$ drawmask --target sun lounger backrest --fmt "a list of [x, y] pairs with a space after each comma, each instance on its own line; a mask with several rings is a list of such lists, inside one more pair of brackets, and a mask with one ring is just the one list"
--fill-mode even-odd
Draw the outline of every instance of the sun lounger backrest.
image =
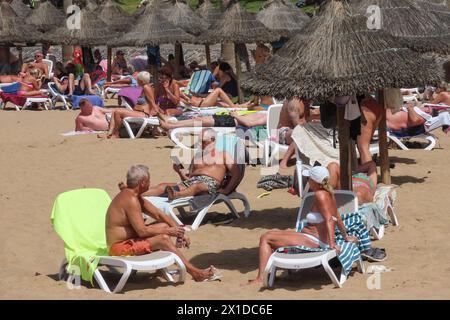
[[268, 109], [267, 118], [267, 123], [268, 137], [269, 137], [275, 134], [276, 136], [276, 130], [277, 130], [281, 112], [283, 104], [273, 104], [275, 105], [271, 105]]
[[[358, 211], [358, 200], [356, 196], [353, 192], [344, 190], [335, 190], [335, 197], [337, 205], [338, 211], [341, 214], [353, 213]], [[298, 227], [301, 221], [305, 219], [307, 214], [312, 211], [312, 207], [314, 202], [314, 191], [306, 194], [302, 200], [297, 219], [296, 229]]]
[[52, 212], [51, 219], [55, 230], [65, 243], [66, 253], [77, 251], [94, 251], [106, 248], [105, 219], [107, 210], [111, 200], [106, 191], [99, 189], [79, 189], [61, 193], [55, 200]]

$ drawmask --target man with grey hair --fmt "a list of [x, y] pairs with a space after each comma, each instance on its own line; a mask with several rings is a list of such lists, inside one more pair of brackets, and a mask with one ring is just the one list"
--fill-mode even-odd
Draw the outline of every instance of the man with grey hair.
[[[106, 237], [110, 256], [133, 256], [144, 255], [157, 250], [163, 250], [175, 253], [182, 260], [186, 267], [188, 273], [191, 274], [195, 281], [203, 281], [209, 279], [214, 276], [214, 267], [212, 266], [206, 269], [200, 269], [193, 266], [182, 254], [171, 241], [171, 237], [181, 238], [184, 247], [189, 248], [190, 240], [185, 234], [184, 228], [180, 226], [169, 216], [163, 213], [149, 202], [144, 200], [141, 195], [149, 189], [150, 181], [149, 168], [143, 165], [134, 165], [128, 170], [127, 177], [127, 184], [112, 201], [108, 209], [106, 219]], [[145, 225], [142, 212], [154, 218], [156, 222], [149, 225]]]

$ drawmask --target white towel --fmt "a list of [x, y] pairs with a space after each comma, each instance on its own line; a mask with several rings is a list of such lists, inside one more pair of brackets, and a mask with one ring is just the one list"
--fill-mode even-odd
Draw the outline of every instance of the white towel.
[[333, 147], [333, 139], [332, 130], [326, 129], [318, 122], [312, 122], [296, 126], [293, 131], [292, 136], [301, 154], [309, 158], [309, 164], [312, 165], [317, 161], [323, 166], [327, 166], [330, 162], [335, 162], [339, 163], [339, 149]]
[[103, 131], [68, 131], [70, 132], [63, 133], [60, 135], [67, 136], [75, 136], [80, 135], [95, 134], [99, 134], [105, 132]]

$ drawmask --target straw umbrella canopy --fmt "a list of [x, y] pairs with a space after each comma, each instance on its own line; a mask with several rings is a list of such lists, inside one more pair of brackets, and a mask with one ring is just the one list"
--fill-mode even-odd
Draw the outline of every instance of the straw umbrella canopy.
[[10, 4], [13, 9], [19, 18], [24, 18], [28, 16], [31, 12], [32, 10], [28, 5], [24, 4], [22, 0], [13, 0]]
[[65, 14], [60, 10], [55, 7], [50, 1], [46, 1], [39, 4], [36, 9], [32, 10], [31, 14], [27, 17], [27, 23], [31, 24], [37, 27], [39, 31], [45, 32], [50, 30], [53, 28], [61, 26], [64, 22], [66, 18]]
[[132, 19], [131, 15], [126, 12], [119, 4], [112, 0], [107, 0], [101, 4], [98, 8], [96, 12], [99, 18], [105, 22], [109, 27], [116, 31], [121, 31], [128, 30], [132, 23]]
[[220, 8], [214, 6], [214, 4], [209, 0], [205, 0], [203, 3], [196, 11], [204, 20], [208, 25], [211, 25], [222, 18], [222, 13], [220, 9]]
[[193, 37], [180, 28], [176, 26], [165, 18], [163, 10], [156, 1], [147, 5], [144, 12], [142, 14], [137, 20], [133, 27], [119, 39], [114, 39], [113, 44], [120, 46], [135, 46], [158, 45], [167, 43], [184, 42], [192, 43], [194, 41]]
[[[86, 46], [105, 45], [109, 40], [107, 39], [113, 39], [118, 38], [120, 34], [112, 30], [105, 22], [98, 18], [97, 14], [84, 7], [80, 12], [79, 21], [79, 25], [74, 24], [74, 28], [69, 28], [71, 17], [68, 17], [68, 25], [64, 25], [47, 33], [51, 38], [53, 43], [56, 43], [68, 45], [79, 45]], [[72, 17], [75, 21], [76, 17]]]
[[450, 28], [450, 11], [446, 4], [441, 0], [416, 0], [414, 1], [419, 8], [429, 12], [429, 13], [434, 14], [437, 18], [445, 23], [447, 28]]
[[305, 14], [298, 9], [293, 9], [292, 7], [285, 5], [281, 0], [277, 0], [272, 2], [264, 9], [257, 13], [257, 19], [264, 24], [267, 28], [276, 32], [282, 36], [288, 38], [290, 37], [299, 31], [310, 21], [310, 17]]
[[174, 6], [170, 7], [167, 11], [166, 9], [167, 19], [176, 26], [182, 29], [186, 32], [193, 35], [197, 36], [204, 32], [207, 28], [208, 24], [198, 16], [196, 12], [189, 8], [187, 4], [179, 2], [176, 2]]
[[224, 43], [228, 42], [241, 43], [252, 43], [260, 41], [269, 42], [278, 40], [280, 36], [276, 33], [271, 31], [261, 22], [256, 19], [256, 14], [248, 12], [238, 3], [236, 3], [223, 13], [222, 17], [211, 26], [208, 31], [203, 34], [202, 38], [205, 43]]
[[367, 8], [374, 5], [378, 6], [381, 11], [381, 19], [382, 23], [381, 28], [395, 37], [404, 45], [418, 52], [427, 52], [450, 53], [450, 32], [446, 25], [440, 21], [436, 16], [425, 10], [420, 10], [412, 0], [352, 0], [353, 6], [356, 11], [362, 14], [366, 14]]
[[371, 30], [366, 27], [366, 17], [358, 14], [352, 14], [349, 7], [342, 2], [331, 0], [315, 18], [305, 28], [302, 33], [288, 41], [284, 47], [274, 56], [254, 71], [244, 83], [243, 87], [258, 94], [276, 96], [324, 100], [333, 95], [351, 95], [373, 91], [387, 87], [410, 87], [439, 81], [431, 61], [422, 59], [418, 53], [400, 45], [396, 39], [381, 30]]
[[10, 5], [6, 2], [0, 2], [0, 44], [28, 43], [36, 43], [41, 42], [44, 38], [43, 34], [39, 32], [32, 26], [28, 24], [24, 24], [23, 20], [20, 18], [18, 16]]
[[91, 11], [96, 11], [99, 7], [97, 3], [92, 0], [87, 0], [86, 3], [85, 8]]

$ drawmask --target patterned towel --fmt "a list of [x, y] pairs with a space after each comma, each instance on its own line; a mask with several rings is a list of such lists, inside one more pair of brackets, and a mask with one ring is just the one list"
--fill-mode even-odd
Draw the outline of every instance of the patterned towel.
[[257, 188], [261, 188], [267, 191], [271, 191], [274, 189], [281, 189], [288, 188], [293, 186], [293, 180], [294, 180], [293, 176], [284, 175], [280, 175], [278, 172], [277, 174], [264, 176], [261, 178], [257, 184]]
[[[358, 212], [354, 213], [341, 215], [341, 216], [348, 235], [357, 237], [359, 239], [359, 243], [355, 244], [351, 242], [345, 242], [337, 226], [335, 229], [335, 243], [340, 246], [341, 250], [338, 258], [343, 268], [343, 273], [347, 276], [352, 269], [353, 263], [360, 259], [360, 253], [371, 248], [371, 243], [368, 231], [363, 222], [360, 214]], [[282, 247], [275, 250], [278, 252], [291, 254], [309, 252], [319, 252], [329, 250], [329, 248], [311, 248], [303, 246], [290, 246], [288, 247]], [[307, 224], [306, 220], [303, 220], [299, 225], [297, 232], [300, 232]]]

